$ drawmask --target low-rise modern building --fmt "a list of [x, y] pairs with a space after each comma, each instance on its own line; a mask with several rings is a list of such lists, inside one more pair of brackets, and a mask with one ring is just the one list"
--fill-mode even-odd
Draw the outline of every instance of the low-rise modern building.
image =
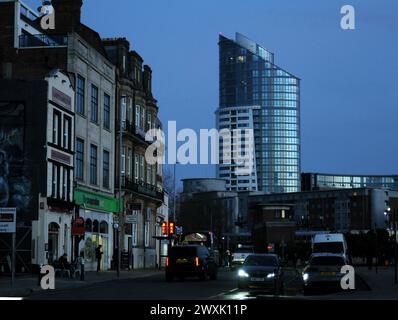
[[183, 228], [184, 231], [212, 231], [218, 239], [220, 245], [223, 249], [230, 248], [234, 248], [241, 243], [247, 243], [251, 241], [251, 229], [248, 222], [248, 200], [250, 195], [260, 193], [252, 192], [243, 192], [229, 191], [227, 187], [227, 181], [222, 179], [215, 179], [206, 178], [202, 179], [187, 179], [183, 180], [183, 191], [180, 196], [180, 218], [178, 222]]
[[276, 250], [282, 250], [283, 245], [291, 245], [294, 240], [296, 234], [312, 232], [331, 231], [356, 234], [364, 234], [373, 229], [386, 230], [391, 226], [391, 218], [388, 214], [387, 208], [398, 203], [398, 191], [372, 188], [333, 189], [292, 193], [269, 194], [258, 192], [236, 192], [226, 191], [226, 182], [215, 179], [186, 179], [184, 183], [184, 189], [181, 195], [181, 218], [179, 222], [185, 228], [211, 230], [222, 239], [229, 239], [228, 248], [232, 249], [239, 243], [251, 243], [264, 250], [269, 244], [276, 245]]
[[294, 217], [294, 212], [291, 205], [281, 204], [256, 203], [251, 205], [249, 209], [250, 215], [250, 224], [252, 232], [252, 243], [258, 252], [277, 253], [284, 257], [286, 246], [294, 242], [296, 228], [297, 226]]
[[336, 174], [314, 173], [301, 173], [301, 183], [302, 191], [311, 191], [331, 189], [338, 189], [367, 188], [374, 188], [385, 189], [398, 190], [398, 175], [340, 175]]
[[343, 232], [362, 231], [368, 231], [375, 228], [382, 229], [386, 229], [386, 217], [384, 214], [388, 202], [398, 197], [398, 192], [389, 190], [368, 188], [358, 188], [354, 189], [341, 189], [305, 192], [286, 194], [267, 194], [250, 197], [250, 203], [282, 204], [292, 206], [296, 223], [298, 228], [310, 230], [326, 230]]

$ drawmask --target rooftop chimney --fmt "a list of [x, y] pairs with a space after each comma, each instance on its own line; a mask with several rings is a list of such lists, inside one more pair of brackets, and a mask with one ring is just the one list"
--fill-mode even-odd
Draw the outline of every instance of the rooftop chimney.
[[59, 32], [70, 32], [74, 30], [80, 24], [81, 20], [81, 8], [83, 4], [83, 0], [52, 0], [52, 4], [54, 8], [55, 14], [55, 30]]
[[151, 97], [152, 93], [152, 72], [151, 68], [147, 65], [144, 66], [143, 77], [143, 81], [144, 89]]

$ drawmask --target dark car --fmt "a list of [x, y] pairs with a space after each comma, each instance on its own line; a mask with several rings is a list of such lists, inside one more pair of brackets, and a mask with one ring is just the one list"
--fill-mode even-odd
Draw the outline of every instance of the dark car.
[[303, 272], [304, 290], [304, 294], [307, 295], [320, 290], [324, 291], [328, 290], [341, 290], [341, 280], [345, 274], [341, 273], [341, 268], [346, 265], [348, 265], [348, 261], [344, 255], [338, 254], [320, 253], [316, 253], [311, 256], [309, 264], [304, 268]]
[[205, 246], [195, 245], [188, 245], [184, 246], [175, 246], [170, 249], [166, 262], [166, 280], [171, 281], [176, 277], [183, 280], [186, 277], [198, 277], [202, 280], [209, 278], [213, 280], [217, 279], [217, 263], [214, 257]]
[[239, 289], [254, 289], [264, 291], [271, 291], [277, 294], [283, 294], [283, 281], [282, 277], [283, 275], [282, 266], [277, 255], [271, 254], [250, 254], [245, 260], [242, 267], [238, 270], [238, 285]]

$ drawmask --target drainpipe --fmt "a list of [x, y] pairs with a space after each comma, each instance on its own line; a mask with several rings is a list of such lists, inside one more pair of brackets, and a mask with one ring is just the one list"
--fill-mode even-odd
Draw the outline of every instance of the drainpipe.
[[117, 276], [120, 277], [120, 273], [121, 265], [120, 267], [121, 259], [121, 230], [123, 225], [122, 216], [123, 211], [122, 196], [122, 191], [121, 193], [122, 185], [122, 181], [121, 183], [122, 175], [122, 151], [123, 143], [122, 120], [122, 109], [121, 102], [119, 98], [119, 95], [117, 94], [116, 98], [119, 102], [119, 158], [119, 187], [118, 185], [119, 193], [119, 214], [118, 212], [119, 218], [119, 226], [117, 230]]

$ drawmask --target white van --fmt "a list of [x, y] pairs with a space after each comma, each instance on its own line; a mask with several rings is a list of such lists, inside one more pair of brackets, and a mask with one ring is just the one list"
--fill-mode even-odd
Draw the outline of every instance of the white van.
[[312, 253], [324, 253], [339, 254], [344, 255], [345, 259], [349, 259], [347, 243], [343, 234], [339, 233], [330, 233], [328, 234], [317, 234], [313, 236], [312, 243]]

